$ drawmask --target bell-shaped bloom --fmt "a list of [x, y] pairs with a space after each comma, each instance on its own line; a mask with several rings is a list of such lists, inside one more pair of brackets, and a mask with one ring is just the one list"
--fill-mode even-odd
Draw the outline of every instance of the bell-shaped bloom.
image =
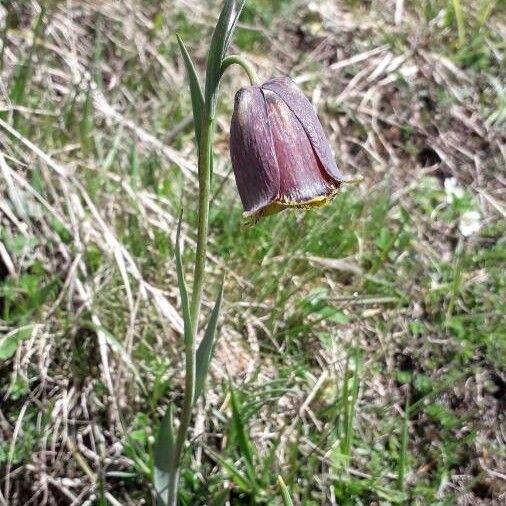
[[261, 85], [242, 88], [236, 94], [230, 134], [230, 151], [236, 182], [245, 212], [245, 216], [255, 219], [278, 212], [286, 208], [309, 208], [324, 206], [335, 196], [342, 183], [348, 181], [338, 170], [322, 127], [309, 101], [290, 78], [275, 78]]

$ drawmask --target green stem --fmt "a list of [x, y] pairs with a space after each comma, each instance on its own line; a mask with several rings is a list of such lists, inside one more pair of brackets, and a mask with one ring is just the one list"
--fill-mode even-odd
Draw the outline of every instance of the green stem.
[[207, 113], [204, 116], [201, 134], [201, 143], [199, 149], [199, 197], [198, 228], [197, 243], [193, 284], [191, 306], [190, 311], [194, 335], [197, 334], [199, 316], [200, 312], [204, 278], [205, 276], [205, 269], [207, 245], [210, 190], [212, 152], [213, 120]]
[[205, 274], [206, 253], [207, 247], [211, 165], [212, 147], [213, 122], [209, 114], [205, 114], [202, 126], [198, 160], [199, 191], [198, 229], [193, 288], [190, 312], [192, 329], [191, 330], [192, 338], [185, 346], [186, 363], [185, 382], [185, 394], [174, 451], [171, 461], [171, 469], [169, 481], [168, 500], [168, 506], [176, 506], [181, 457], [188, 430], [190, 424], [195, 395], [195, 380], [196, 340]]
[[[201, 128], [198, 159], [199, 200], [198, 211], [198, 231], [191, 305], [190, 309], [191, 339], [185, 345], [186, 370], [185, 377], [185, 393], [178, 431], [171, 461], [171, 469], [168, 487], [168, 506], [177, 506], [177, 497], [181, 458], [184, 445], [191, 420], [192, 410], [195, 398], [196, 352], [196, 341], [205, 275], [206, 256], [207, 248], [210, 192], [212, 153], [212, 146], [214, 119], [214, 107], [218, 86], [216, 85], [205, 105]], [[246, 71], [252, 85], [259, 82], [255, 70], [248, 62], [239, 56], [229, 56], [222, 61], [221, 74], [232, 64], [238, 64]]]
[[258, 85], [260, 83], [259, 78], [253, 66], [243, 57], [239, 55], [231, 55], [223, 59], [221, 67], [221, 76], [228, 67], [234, 64], [240, 65], [245, 71], [249, 79], [252, 86]]

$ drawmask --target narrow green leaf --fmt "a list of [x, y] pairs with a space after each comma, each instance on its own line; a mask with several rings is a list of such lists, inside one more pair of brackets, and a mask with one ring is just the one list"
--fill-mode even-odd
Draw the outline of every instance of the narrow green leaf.
[[93, 147], [94, 123], [92, 90], [89, 86], [83, 108], [82, 116], [78, 126], [79, 130], [79, 134], [82, 150], [90, 153]]
[[458, 40], [458, 46], [461, 47], [464, 45], [466, 36], [465, 22], [463, 9], [460, 0], [452, 0], [452, 4], [454, 11], [457, 24]]
[[[272, 469], [276, 468], [278, 464], [279, 449], [281, 442], [281, 438], [279, 434], [272, 441], [271, 439], [271, 444], [265, 456], [262, 456], [259, 463], [261, 464], [260, 472], [257, 471], [257, 475], [259, 476], [259, 481], [265, 483], [270, 483], [272, 476]], [[287, 391], [284, 389], [280, 389], [284, 392]]]
[[166, 506], [168, 503], [168, 491], [170, 471], [174, 445], [173, 422], [173, 413], [172, 404], [169, 404], [164, 416], [161, 421], [154, 448], [154, 486], [157, 497], [157, 502], [158, 506]]
[[223, 295], [224, 281], [222, 280], [221, 284], [215, 304], [210, 316], [208, 324], [203, 338], [198, 348], [196, 355], [196, 375], [195, 400], [199, 397], [203, 390], [206, 378], [211, 360], [215, 342], [216, 333]]
[[214, 452], [210, 452], [214, 459], [218, 461], [222, 467], [226, 470], [236, 485], [244, 491], [248, 492], [253, 490], [254, 486], [250, 482], [246, 476], [238, 470], [234, 463], [227, 459], [222, 458], [222, 457]]
[[290, 495], [288, 488], [285, 483], [282, 477], [278, 475], [278, 484], [280, 488], [283, 502], [284, 506], [293, 506], [293, 502]]
[[11, 25], [11, 17], [12, 15], [9, 9], [7, 9], [3, 23], [4, 25], [0, 39], [1, 43], [0, 46], [0, 74], [4, 68], [4, 59], [5, 49], [7, 45], [7, 40], [8, 30]]
[[184, 337], [186, 345], [190, 344], [193, 338], [188, 291], [184, 277], [180, 246], [180, 241], [182, 218], [182, 209], [179, 215], [177, 229], [175, 250], [176, 264], [176, 269], [181, 300], [182, 312], [184, 327]]
[[232, 421], [240, 452], [244, 459], [248, 476], [252, 483], [256, 483], [256, 477], [254, 469], [254, 464], [252, 448], [248, 434], [243, 419], [242, 407], [235, 391], [231, 385], [230, 387], [232, 414]]
[[351, 449], [353, 440], [355, 416], [356, 414], [356, 407], [358, 396], [360, 380], [359, 376], [360, 360], [359, 352], [355, 349], [354, 356], [354, 365], [352, 373], [351, 398], [347, 399], [347, 407], [346, 420], [344, 444], [344, 448], [343, 452], [348, 458], [351, 454]]
[[10, 88], [10, 98], [13, 104], [21, 104], [26, 96], [29, 89], [30, 79], [32, 75], [32, 66], [33, 58], [38, 42], [39, 38], [41, 38], [45, 29], [45, 22], [47, 12], [48, 8], [48, 4], [42, 3], [37, 21], [33, 31], [32, 40], [33, 41], [29, 49], [26, 53], [24, 61], [17, 65], [17, 70]]
[[204, 112], [204, 99], [201, 87], [196, 70], [189, 54], [182, 40], [178, 34], [176, 34], [177, 40], [184, 60], [189, 82], [193, 113], [195, 135], [197, 140], [197, 145], [201, 145], [200, 144], [202, 117]]
[[399, 450], [398, 468], [397, 487], [402, 493], [405, 489], [405, 475], [407, 466], [409, 430], [409, 397], [407, 398], [405, 407], [404, 412], [403, 422], [401, 431], [400, 452]]
[[5, 360], [11, 357], [15, 354], [18, 345], [21, 341], [29, 339], [32, 333], [33, 329], [33, 325], [25, 325], [27, 326], [20, 327], [9, 332], [0, 338], [0, 360]]
[[342, 389], [340, 397], [339, 428], [338, 432], [340, 441], [340, 450], [343, 455], [345, 451], [346, 430], [348, 425], [347, 420], [349, 410], [348, 406], [349, 402], [349, 386], [350, 364], [350, 357], [351, 356], [347, 355], [345, 365], [343, 378]]
[[214, 114], [216, 93], [221, 74], [221, 65], [230, 44], [231, 39], [240, 15], [246, 0], [225, 0], [225, 2], [215, 29], [213, 35], [208, 55], [206, 78], [205, 96], [206, 104], [212, 117]]

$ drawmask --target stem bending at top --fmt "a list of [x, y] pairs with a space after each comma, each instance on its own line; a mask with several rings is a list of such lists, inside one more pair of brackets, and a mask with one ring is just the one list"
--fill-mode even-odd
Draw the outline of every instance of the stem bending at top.
[[[214, 120], [220, 79], [227, 68], [234, 63], [240, 65], [248, 75], [251, 85], [258, 84], [258, 78], [252, 65], [239, 55], [225, 57], [235, 27], [246, 0], [225, 0], [224, 6], [213, 34], [208, 56], [205, 89], [203, 94], [196, 70], [182, 40], [178, 36], [178, 41], [184, 60], [190, 84], [195, 130], [198, 148], [198, 224], [193, 283], [189, 305], [183, 315], [185, 334], [185, 389], [179, 427], [175, 438], [172, 437], [173, 431], [171, 416], [167, 417], [165, 434], [159, 434], [156, 449], [165, 448], [158, 462], [158, 478], [155, 478], [155, 488], [158, 494], [158, 501], [161, 506], [177, 506], [178, 488], [181, 466], [182, 455], [196, 398], [202, 389], [211, 357], [221, 301], [223, 285], [220, 290], [216, 304], [209, 319], [206, 331], [198, 350], [196, 345], [198, 332], [204, 282], [207, 252], [210, 190], [212, 172], [212, 148], [214, 128]], [[182, 264], [178, 250], [177, 258], [181, 280], [180, 289], [186, 294]]]
[[199, 199], [197, 244], [191, 304], [191, 315], [192, 331], [195, 338], [198, 331], [198, 323], [200, 312], [203, 286], [205, 274], [205, 267], [207, 247], [208, 225], [212, 157], [212, 146], [214, 129], [213, 106], [216, 102], [220, 80], [227, 68], [234, 64], [240, 65], [245, 71], [252, 85], [259, 83], [258, 77], [254, 68], [244, 57], [237, 55], [232, 55], [222, 59], [219, 78], [211, 92], [210, 96], [205, 99], [204, 112], [200, 129], [200, 137], [198, 159]]
[[258, 76], [253, 66], [243, 57], [239, 55], [231, 55], [223, 59], [221, 67], [221, 77], [228, 67], [234, 64], [241, 66], [248, 76], [251, 86], [254, 86], [260, 84]]

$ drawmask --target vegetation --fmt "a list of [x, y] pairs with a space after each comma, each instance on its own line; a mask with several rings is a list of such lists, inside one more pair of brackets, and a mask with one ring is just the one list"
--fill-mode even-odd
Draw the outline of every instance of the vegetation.
[[[505, 6], [503, 0], [415, 0], [399, 2], [248, 0], [231, 51], [246, 53], [264, 79], [287, 73], [311, 96], [344, 174], [364, 176], [362, 183], [346, 187], [327, 209], [285, 213], [245, 226], [228, 159], [228, 131], [235, 90], [248, 83], [240, 69], [231, 68], [222, 83], [216, 123], [207, 283], [204, 289], [204, 313], [211, 312], [222, 277], [226, 275], [219, 338], [204, 397], [199, 400], [183, 461], [179, 500], [186, 505], [502, 504], [506, 496], [504, 414], [506, 393], [504, 301], [506, 252], [504, 191], [506, 96], [504, 85]], [[178, 212], [183, 207], [182, 243], [184, 264], [189, 267], [194, 257], [197, 203], [196, 155], [185, 71], [176, 36], [178, 32], [203, 71], [208, 41], [222, 2], [127, 0], [120, 2], [13, 0], [0, 5], [0, 505], [129, 505], [153, 503], [153, 444], [168, 403], [181, 408], [184, 370], [182, 328], [174, 254]]]

